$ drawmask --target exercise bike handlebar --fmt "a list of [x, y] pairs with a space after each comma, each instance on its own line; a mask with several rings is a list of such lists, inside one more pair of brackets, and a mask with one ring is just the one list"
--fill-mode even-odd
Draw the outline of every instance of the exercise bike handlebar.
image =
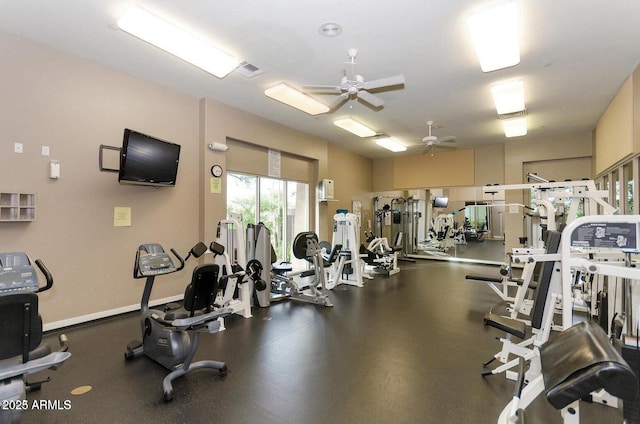
[[46, 285], [43, 287], [39, 287], [36, 293], [42, 292], [50, 289], [53, 285], [53, 278], [51, 274], [47, 268], [44, 264], [40, 259], [35, 259], [35, 263], [45, 277], [46, 281]]
[[170, 248], [170, 250], [174, 256], [178, 259], [180, 265], [177, 267], [176, 271], [179, 271], [183, 269], [185, 265], [185, 261], [178, 253], [174, 248]]

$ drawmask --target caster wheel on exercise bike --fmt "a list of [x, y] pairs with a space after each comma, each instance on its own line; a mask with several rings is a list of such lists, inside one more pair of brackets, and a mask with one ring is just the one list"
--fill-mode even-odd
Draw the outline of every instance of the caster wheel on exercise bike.
[[163, 395], [163, 399], [165, 403], [167, 403], [173, 400], [174, 394], [172, 389], [169, 391], [165, 391]]

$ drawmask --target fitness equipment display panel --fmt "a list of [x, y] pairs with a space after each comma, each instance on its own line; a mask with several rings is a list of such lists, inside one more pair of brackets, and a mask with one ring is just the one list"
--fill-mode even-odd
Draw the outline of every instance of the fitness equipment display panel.
[[20, 252], [13, 252], [9, 253], [0, 253], [0, 296], [8, 293], [22, 290], [31, 291], [38, 291], [38, 279], [35, 268], [32, 265], [26, 253]]

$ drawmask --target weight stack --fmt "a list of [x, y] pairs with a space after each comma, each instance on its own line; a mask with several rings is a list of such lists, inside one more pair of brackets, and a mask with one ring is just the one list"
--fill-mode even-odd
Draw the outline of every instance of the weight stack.
[[271, 280], [270, 276], [271, 268], [271, 249], [270, 230], [262, 223], [254, 224], [247, 224], [247, 260], [257, 259], [263, 266], [261, 278], [268, 284], [265, 290], [255, 290], [255, 296], [260, 307], [266, 307], [270, 306], [270, 298]]
[[[630, 401], [623, 401], [623, 416], [626, 424], [640, 424], [640, 389], [634, 400]], [[640, 376], [640, 351], [637, 347], [629, 346], [623, 344], [621, 349], [622, 356], [638, 377]]]

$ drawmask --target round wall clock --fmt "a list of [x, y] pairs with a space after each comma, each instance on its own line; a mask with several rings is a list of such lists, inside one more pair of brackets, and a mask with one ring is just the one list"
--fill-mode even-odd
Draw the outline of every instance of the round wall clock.
[[223, 169], [222, 166], [216, 164], [211, 167], [211, 174], [215, 177], [221, 177], [223, 173]]

